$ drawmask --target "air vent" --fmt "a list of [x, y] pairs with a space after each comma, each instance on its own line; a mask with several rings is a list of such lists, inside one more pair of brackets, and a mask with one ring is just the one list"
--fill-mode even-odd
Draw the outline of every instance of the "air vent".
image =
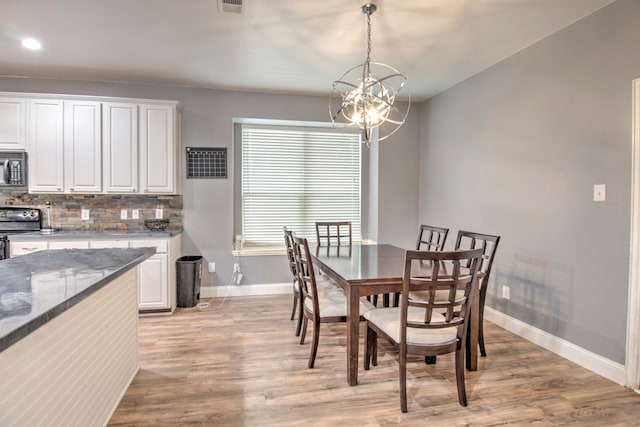
[[229, 13], [244, 14], [246, 9], [245, 8], [245, 0], [218, 0], [218, 11], [221, 13]]

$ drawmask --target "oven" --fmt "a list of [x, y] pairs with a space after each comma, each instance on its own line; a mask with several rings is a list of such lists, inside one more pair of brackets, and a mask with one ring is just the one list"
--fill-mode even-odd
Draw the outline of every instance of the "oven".
[[0, 207], [0, 260], [6, 259], [10, 257], [10, 241], [11, 235], [28, 232], [38, 232], [41, 228], [41, 212], [38, 208], [22, 207]]

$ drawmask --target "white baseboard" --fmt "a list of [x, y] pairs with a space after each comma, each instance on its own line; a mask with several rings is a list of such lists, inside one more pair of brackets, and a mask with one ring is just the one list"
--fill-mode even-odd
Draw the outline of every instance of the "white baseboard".
[[287, 283], [263, 284], [228, 286], [213, 286], [201, 287], [200, 292], [201, 299], [202, 298], [235, 297], [236, 296], [248, 296], [292, 293], [292, 282]]
[[525, 323], [521, 321], [506, 315], [489, 307], [485, 307], [484, 318], [489, 321], [562, 357], [596, 373], [620, 385], [625, 385], [626, 379], [625, 366], [612, 361], [578, 346]]

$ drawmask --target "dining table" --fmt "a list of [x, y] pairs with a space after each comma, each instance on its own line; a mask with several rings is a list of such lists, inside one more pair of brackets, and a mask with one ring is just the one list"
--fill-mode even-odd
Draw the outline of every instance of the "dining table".
[[[360, 318], [360, 297], [402, 292], [403, 275], [405, 254], [406, 250], [390, 244], [354, 244], [349, 246], [318, 246], [312, 254], [313, 263], [319, 270], [337, 283], [344, 291], [347, 298], [347, 325], [346, 329], [347, 353], [347, 381], [350, 386], [358, 385], [358, 362]], [[477, 285], [471, 299], [472, 308], [470, 322], [468, 326], [468, 336], [466, 350], [466, 365], [468, 370], [477, 370], [479, 304]], [[431, 266], [424, 264], [425, 274], [430, 272]]]

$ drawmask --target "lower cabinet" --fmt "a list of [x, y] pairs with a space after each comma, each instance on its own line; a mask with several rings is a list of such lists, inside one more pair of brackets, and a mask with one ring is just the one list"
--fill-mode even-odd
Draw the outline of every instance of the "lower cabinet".
[[25, 241], [11, 242], [10, 251], [10, 256], [15, 257], [40, 250], [72, 248], [125, 248], [156, 247], [156, 254], [139, 264], [138, 271], [139, 286], [138, 291], [138, 306], [140, 314], [171, 313], [176, 308], [177, 296], [176, 262], [180, 255], [180, 235], [168, 238], [117, 239], [74, 240], [64, 241], [59, 240]]

